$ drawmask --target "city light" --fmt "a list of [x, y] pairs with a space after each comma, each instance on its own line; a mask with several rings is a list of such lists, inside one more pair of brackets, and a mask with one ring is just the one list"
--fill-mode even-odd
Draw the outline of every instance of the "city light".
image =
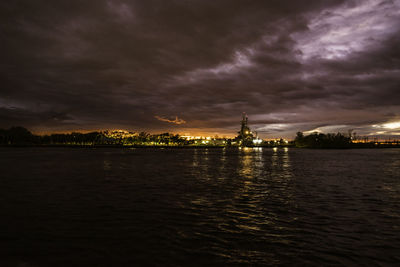
[[256, 145], [258, 145], [262, 143], [262, 140], [257, 138], [253, 140], [253, 143]]

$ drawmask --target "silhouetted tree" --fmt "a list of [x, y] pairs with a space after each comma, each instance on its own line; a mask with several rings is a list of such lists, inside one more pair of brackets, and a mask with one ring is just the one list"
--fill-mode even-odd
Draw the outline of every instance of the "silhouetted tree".
[[6, 130], [1, 130], [0, 133], [0, 140], [1, 144], [31, 144], [38, 143], [39, 139], [37, 136], [33, 135], [30, 131], [23, 127], [18, 126], [16, 127], [11, 127], [10, 129]]
[[351, 138], [340, 133], [334, 134], [328, 133], [330, 134], [315, 133], [305, 136], [299, 131], [295, 139], [295, 143], [296, 147], [319, 148], [346, 148], [350, 147], [351, 143]]

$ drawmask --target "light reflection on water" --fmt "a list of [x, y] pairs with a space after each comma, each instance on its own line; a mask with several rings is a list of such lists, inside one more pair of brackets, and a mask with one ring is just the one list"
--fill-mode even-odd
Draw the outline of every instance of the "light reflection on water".
[[1, 150], [0, 162], [4, 168], [0, 193], [3, 219], [0, 223], [0, 235], [9, 245], [3, 248], [3, 256], [0, 263], [22, 264], [36, 266], [55, 266], [176, 265], [292, 265], [327, 265], [331, 264], [350, 265], [390, 265], [399, 261], [400, 211], [400, 150], [303, 150], [288, 148], [148, 149], [123, 150], [119, 149], [82, 150], [78, 149], [53, 148], [47, 149]]

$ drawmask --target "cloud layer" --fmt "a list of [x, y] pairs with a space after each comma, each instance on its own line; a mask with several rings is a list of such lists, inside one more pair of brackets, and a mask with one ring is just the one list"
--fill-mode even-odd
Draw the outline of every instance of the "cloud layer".
[[[294, 136], [295, 132], [317, 129], [341, 130], [354, 129], [360, 134], [395, 134], [400, 132], [400, 128], [373, 127], [377, 125], [398, 125], [400, 118], [400, 1], [375, 0], [361, 1], [307, 1], [307, 5], [298, 1], [281, 0], [277, 1], [210, 1], [198, 0], [176, 1], [111, 1], [49, 1], [4, 1], [0, 5], [0, 54], [0, 127], [23, 125], [38, 131], [53, 131], [83, 129], [121, 128], [132, 130], [167, 131], [196, 133], [205, 131], [222, 134], [236, 134], [242, 112], [247, 112], [253, 128], [263, 137]], [[165, 123], [164, 117], [174, 123]]]
[[175, 119], [171, 120], [173, 119], [164, 118], [159, 116], [154, 116], [157, 120], [170, 123], [177, 124], [177, 125], [181, 124], [185, 124], [187, 122], [182, 119], [179, 119], [176, 115]]

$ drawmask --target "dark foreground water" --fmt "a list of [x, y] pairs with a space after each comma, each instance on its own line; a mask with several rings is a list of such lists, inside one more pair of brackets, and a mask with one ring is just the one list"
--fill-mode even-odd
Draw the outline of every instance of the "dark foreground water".
[[161, 266], [180, 265], [186, 266], [289, 265], [398, 265], [400, 261], [400, 149], [350, 150], [247, 149], [166, 149], [0, 148], [0, 266], [132, 266], [155, 265]]

